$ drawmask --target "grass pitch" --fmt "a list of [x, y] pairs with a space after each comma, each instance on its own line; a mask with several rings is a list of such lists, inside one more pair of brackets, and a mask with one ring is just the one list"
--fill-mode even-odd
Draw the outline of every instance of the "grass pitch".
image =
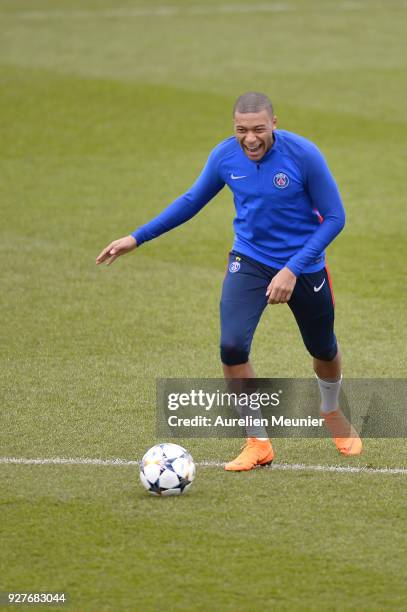
[[[405, 377], [405, 223], [406, 85], [405, 2], [338, 2], [294, 0], [258, 4], [175, 2], [50, 1], [1, 0], [1, 180], [2, 321], [1, 332], [2, 450], [3, 457], [88, 457], [138, 459], [155, 441], [155, 378], [160, 377], [218, 377], [218, 304], [227, 253], [232, 241], [232, 202], [226, 189], [191, 222], [115, 263], [110, 269], [95, 269], [94, 258], [106, 243], [143, 223], [191, 185], [212, 146], [231, 133], [231, 106], [244, 89], [265, 90], [274, 101], [280, 126], [313, 139], [325, 153], [342, 191], [348, 215], [347, 227], [328, 251], [336, 296], [337, 332], [344, 356], [345, 377]], [[263, 470], [234, 475], [213, 467], [199, 467], [196, 481], [186, 498], [153, 499], [139, 487], [134, 466], [1, 465], [2, 539], [0, 590], [66, 591], [76, 610], [261, 610], [376, 610], [405, 608], [407, 551], [405, 474], [298, 472]], [[253, 345], [253, 362], [260, 377], [310, 376], [310, 363], [287, 307], [273, 307], [265, 313]], [[276, 441], [277, 461], [323, 465], [407, 467], [406, 445], [402, 440], [367, 440], [364, 456], [356, 459], [337, 457], [329, 441]], [[237, 452], [238, 441], [183, 441], [197, 461], [226, 461]]]

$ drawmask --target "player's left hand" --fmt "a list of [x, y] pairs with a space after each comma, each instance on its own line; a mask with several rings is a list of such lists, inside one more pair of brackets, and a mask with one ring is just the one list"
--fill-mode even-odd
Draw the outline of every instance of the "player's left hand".
[[266, 294], [268, 298], [268, 304], [286, 303], [290, 299], [295, 286], [297, 278], [293, 272], [289, 268], [285, 267], [274, 276], [267, 289]]

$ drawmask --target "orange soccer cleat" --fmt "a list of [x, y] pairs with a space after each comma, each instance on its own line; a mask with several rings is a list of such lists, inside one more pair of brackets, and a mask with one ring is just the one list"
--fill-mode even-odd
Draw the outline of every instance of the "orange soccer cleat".
[[228, 471], [248, 471], [259, 465], [260, 466], [268, 465], [272, 463], [274, 456], [274, 452], [270, 440], [260, 440], [256, 438], [248, 438], [241, 453], [232, 461], [226, 464], [224, 469]]
[[324, 418], [325, 423], [333, 438], [333, 440], [338, 450], [341, 454], [349, 456], [354, 455], [358, 455], [362, 453], [363, 447], [362, 442], [358, 434], [351, 424], [346, 418], [339, 408], [332, 412], [320, 415]]

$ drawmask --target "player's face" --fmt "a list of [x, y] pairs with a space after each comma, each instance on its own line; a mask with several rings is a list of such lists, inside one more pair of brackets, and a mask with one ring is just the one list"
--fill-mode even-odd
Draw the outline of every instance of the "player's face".
[[273, 131], [276, 126], [276, 116], [272, 117], [266, 109], [256, 113], [242, 113], [236, 112], [234, 118], [235, 135], [240, 145], [248, 158], [254, 161], [259, 161], [267, 152], [271, 147], [273, 143]]

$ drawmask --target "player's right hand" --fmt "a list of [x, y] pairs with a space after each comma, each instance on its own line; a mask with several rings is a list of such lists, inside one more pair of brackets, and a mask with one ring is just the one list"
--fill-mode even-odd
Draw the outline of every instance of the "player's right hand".
[[105, 248], [101, 252], [96, 259], [96, 266], [106, 261], [107, 265], [111, 265], [118, 257], [127, 253], [136, 248], [137, 244], [136, 239], [132, 235], [128, 235], [112, 242]]

